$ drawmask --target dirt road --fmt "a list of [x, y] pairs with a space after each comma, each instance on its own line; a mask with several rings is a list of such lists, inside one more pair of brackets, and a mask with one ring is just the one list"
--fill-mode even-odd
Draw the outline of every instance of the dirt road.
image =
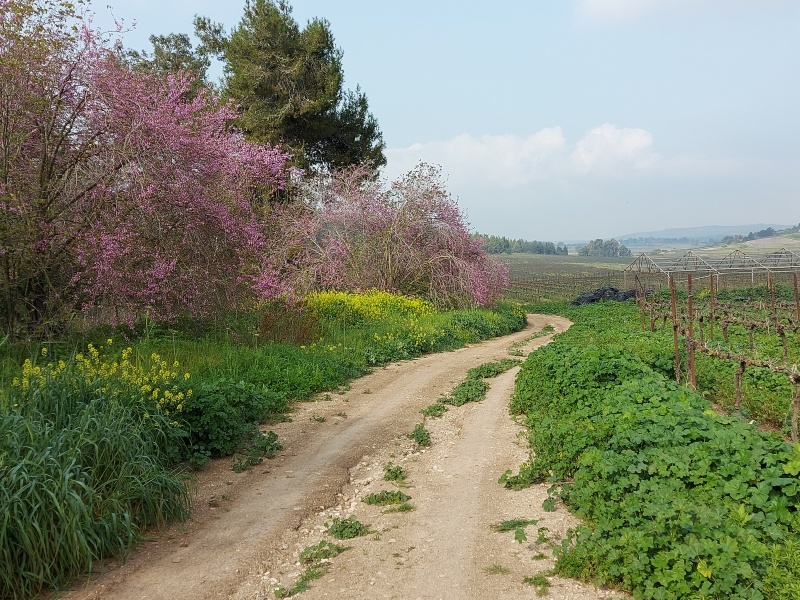
[[[231, 472], [228, 461], [220, 461], [199, 476], [195, 514], [189, 522], [146, 542], [123, 563], [108, 563], [101, 575], [60, 596], [72, 600], [132, 600], [271, 599], [279, 585], [290, 589], [302, 572], [297, 558], [303, 548], [329, 538], [324, 526], [334, 518], [354, 516], [369, 527], [372, 533], [346, 542], [350, 549], [332, 559], [327, 575], [313, 581], [301, 598], [483, 599], [488, 598], [538, 598], [536, 588], [522, 580], [552, 568], [551, 547], [574, 521], [563, 508], [551, 513], [542, 511], [547, 485], [516, 492], [505, 490], [496, 480], [507, 469], [514, 469], [527, 458], [527, 445], [520, 426], [509, 418], [507, 408], [517, 368], [489, 381], [491, 386], [485, 401], [450, 409], [442, 418], [425, 420], [433, 445], [421, 450], [406, 436], [423, 417], [418, 413], [463, 379], [469, 368], [508, 356], [509, 345], [526, 341], [524, 352], [549, 342], [550, 337], [532, 336], [549, 323], [558, 333], [570, 325], [565, 318], [531, 315], [525, 331], [460, 350], [387, 366], [354, 382], [349, 390], [299, 405], [292, 422], [273, 427], [285, 448], [278, 457], [242, 475]], [[360, 501], [366, 494], [398, 488], [383, 479], [383, 465], [390, 461], [404, 468], [414, 511], [393, 514]], [[548, 598], [612, 598], [625, 596], [549, 576]], [[538, 523], [526, 527], [527, 541], [516, 543], [513, 532], [493, 532], [491, 524], [514, 518], [536, 519]]]

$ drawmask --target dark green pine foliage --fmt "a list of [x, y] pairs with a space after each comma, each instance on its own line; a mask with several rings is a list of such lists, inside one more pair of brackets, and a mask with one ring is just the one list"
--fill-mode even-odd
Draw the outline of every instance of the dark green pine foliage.
[[241, 23], [227, 36], [221, 26], [201, 17], [195, 20], [195, 29], [207, 51], [217, 54], [225, 63], [224, 97], [232, 98], [241, 108], [242, 112], [237, 124], [249, 139], [262, 143], [281, 144], [294, 154], [296, 165], [307, 169], [326, 170], [366, 162], [378, 168], [385, 163], [383, 138], [374, 116], [370, 113], [366, 97], [358, 87], [355, 91], [343, 91], [342, 50], [337, 47], [328, 21], [314, 17], [302, 29], [293, 17], [291, 5], [282, 0], [247, 0]]
[[145, 51], [126, 50], [121, 58], [135, 69], [154, 73], [160, 75], [175, 73], [182, 71], [191, 75], [194, 79], [189, 91], [192, 98], [196, 96], [202, 88], [208, 85], [207, 76], [207, 71], [210, 65], [209, 55], [193, 48], [190, 38], [187, 34], [172, 34], [166, 35], [151, 35], [149, 39], [153, 47], [152, 54]]

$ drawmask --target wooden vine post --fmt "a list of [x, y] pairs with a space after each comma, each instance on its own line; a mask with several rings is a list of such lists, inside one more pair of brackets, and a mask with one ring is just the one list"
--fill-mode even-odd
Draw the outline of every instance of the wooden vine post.
[[798, 415], [800, 412], [800, 374], [793, 373], [791, 379], [795, 385], [795, 392], [792, 409], [791, 430], [792, 440], [793, 444], [798, 442]]
[[736, 396], [735, 401], [735, 409], [737, 412], [740, 411], [741, 406], [743, 397], [742, 388], [742, 380], [745, 370], [746, 366], [746, 362], [740, 360], [739, 367], [735, 372], [735, 392]]
[[715, 274], [712, 272], [709, 277], [709, 287], [710, 309], [709, 341], [714, 341], [714, 333], [715, 311]]
[[775, 283], [772, 277], [772, 273], [768, 271], [767, 275], [768, 279], [768, 289], [770, 293], [770, 297], [773, 320], [773, 322], [777, 330], [779, 323], [777, 312], [775, 290]]
[[693, 278], [691, 273], [687, 273], [687, 280], [688, 302], [688, 334], [687, 347], [689, 379], [689, 385], [692, 390], [696, 390], [695, 352], [694, 327], [694, 313], [693, 290]]
[[673, 330], [674, 353], [675, 357], [675, 372], [676, 382], [680, 385], [680, 356], [678, 338], [679, 325], [677, 315], [677, 303], [675, 282], [673, 274], [669, 274], [669, 282], [671, 297], [671, 311]]
[[783, 357], [784, 363], [788, 363], [789, 358], [788, 349], [788, 344], [786, 335], [784, 327], [781, 323], [776, 323], [777, 327], [777, 334], [781, 340], [783, 352]]
[[796, 312], [798, 324], [800, 324], [800, 296], [798, 292], [798, 273], [795, 271], [793, 274], [793, 287]]
[[653, 332], [655, 331], [655, 325], [656, 317], [654, 311], [654, 304], [652, 303], [648, 303], [649, 308], [650, 326], [650, 331]]
[[646, 299], [644, 291], [640, 291], [637, 287], [636, 293], [636, 297], [638, 305], [639, 303], [641, 314], [641, 327], [642, 331], [646, 331]]

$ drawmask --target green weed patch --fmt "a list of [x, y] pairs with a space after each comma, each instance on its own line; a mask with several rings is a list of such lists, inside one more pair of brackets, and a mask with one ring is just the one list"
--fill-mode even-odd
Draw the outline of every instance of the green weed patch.
[[717, 415], [704, 398], [664, 377], [660, 354], [661, 338], [636, 331], [638, 312], [622, 307], [595, 306], [569, 311], [576, 324], [552, 344], [532, 354], [522, 368], [512, 405], [513, 412], [526, 414], [535, 459], [503, 479], [510, 488], [540, 481], [566, 482], [553, 490], [553, 499], [559, 499], [586, 522], [572, 532], [556, 551], [558, 574], [614, 585], [632, 591], [635, 598], [795, 598], [800, 564], [796, 559], [800, 538], [800, 485], [794, 465], [800, 452], [775, 435], [760, 432], [743, 420]]
[[491, 362], [480, 365], [469, 370], [467, 376], [468, 379], [482, 379], [495, 377], [509, 370], [514, 367], [519, 365], [521, 361], [517, 359], [504, 358], [498, 361]]
[[337, 518], [333, 518], [331, 523], [328, 527], [328, 533], [335, 538], [340, 539], [350, 539], [368, 534], [370, 529], [353, 517], [349, 517], [344, 519]]
[[439, 418], [444, 415], [444, 413], [448, 411], [448, 407], [440, 401], [432, 404], [425, 408], [420, 410], [421, 414], [426, 417]]
[[384, 464], [383, 468], [385, 481], [391, 481], [401, 485], [405, 481], [406, 475], [402, 467], [389, 462], [389, 463]]
[[429, 431], [421, 424], [416, 425], [413, 431], [407, 435], [408, 437], [417, 444], [418, 447], [426, 447], [431, 445], [431, 440]]
[[536, 592], [537, 596], [542, 597], [547, 596], [550, 585], [550, 582], [545, 575], [537, 575], [533, 576], [526, 576], [522, 581], [527, 585], [533, 586]]
[[456, 385], [449, 394], [441, 398], [439, 402], [456, 407], [461, 406], [468, 402], [478, 402], [484, 398], [488, 389], [488, 384], [484, 381], [480, 379], [468, 379]]
[[383, 514], [396, 513], [400, 513], [414, 511], [414, 506], [407, 502], [404, 502], [393, 506], [387, 510], [383, 511]]
[[522, 519], [518, 518], [503, 521], [492, 525], [491, 528], [497, 532], [503, 532], [514, 531], [515, 542], [522, 543], [528, 540], [525, 530], [525, 528], [530, 525], [534, 525], [538, 523], [538, 521], [534, 519]]
[[300, 593], [309, 589], [311, 581], [318, 579], [325, 575], [331, 566], [327, 561], [337, 556], [350, 548], [322, 540], [317, 544], [305, 548], [299, 555], [299, 562], [306, 567], [292, 587], [288, 588], [280, 586], [274, 590], [275, 598], [288, 598]]
[[492, 530], [498, 532], [504, 532], [513, 531], [519, 528], [524, 528], [530, 525], [534, 525], [539, 522], [535, 519], [525, 519], [519, 518], [517, 519], [513, 519], [502, 521], [491, 526]]
[[337, 556], [349, 548], [323, 540], [318, 543], [318, 544], [306, 547], [300, 554], [299, 559], [302, 564], [312, 564], [317, 563], [325, 559], [330, 559]]
[[485, 363], [469, 370], [466, 379], [454, 387], [449, 394], [444, 395], [434, 404], [421, 411], [424, 416], [439, 417], [447, 410], [446, 405], [458, 407], [470, 402], [479, 402], [485, 398], [489, 385], [483, 379], [495, 377], [521, 363], [516, 359], [502, 359], [498, 361]]
[[363, 502], [370, 505], [382, 506], [395, 505], [404, 503], [411, 499], [411, 497], [400, 491], [387, 491], [385, 490], [378, 493], [369, 494], [369, 495], [363, 498]]

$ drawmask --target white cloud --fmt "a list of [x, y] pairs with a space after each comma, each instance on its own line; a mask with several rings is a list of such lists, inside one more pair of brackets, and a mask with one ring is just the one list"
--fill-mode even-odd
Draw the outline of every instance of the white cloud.
[[617, 20], [628, 20], [637, 18], [649, 12], [659, 9], [670, 3], [666, 0], [581, 0], [578, 4], [578, 14], [584, 17]]
[[440, 164], [453, 182], [488, 184], [508, 188], [523, 186], [531, 182], [549, 179], [566, 180], [577, 176], [625, 178], [652, 171], [663, 162], [663, 158], [653, 150], [653, 135], [647, 130], [635, 128], [621, 128], [611, 124], [604, 124], [592, 129], [573, 146], [569, 146], [560, 127], [548, 127], [526, 137], [507, 135], [490, 135], [476, 136], [461, 134], [449, 140], [415, 144], [407, 148], [387, 149], [388, 165], [386, 175], [390, 180], [414, 167], [419, 161]]
[[[579, 140], [568, 140], [561, 127], [546, 128], [525, 137], [509, 135], [459, 135], [448, 140], [414, 144], [410, 147], [388, 149], [385, 176], [392, 181], [422, 161], [441, 165], [448, 187], [477, 231], [530, 239], [567, 240], [614, 236], [633, 231], [655, 230], [662, 226], [718, 222], [722, 214], [728, 222], [760, 222], [767, 218], [779, 223], [774, 207], [783, 202], [782, 215], [790, 203], [784, 199], [797, 197], [794, 188], [787, 187], [781, 173], [792, 172], [793, 166], [764, 164], [752, 159], [661, 154], [651, 132], [641, 128], [628, 128], [606, 123], [589, 129]], [[752, 201], [763, 197], [764, 203]]]
[[566, 142], [560, 127], [550, 127], [523, 138], [510, 135], [493, 135], [474, 136], [462, 134], [445, 141], [436, 141], [423, 144], [415, 144], [407, 148], [386, 150], [389, 163], [387, 174], [390, 179], [407, 171], [420, 161], [441, 164], [451, 175], [506, 186], [513, 186], [526, 183], [541, 173], [554, 167], [553, 162], [563, 155]]
[[661, 160], [661, 156], [654, 152], [652, 134], [647, 130], [635, 128], [620, 128], [610, 124], [604, 124], [591, 130], [577, 144], [571, 156], [574, 165], [579, 173], [614, 174], [629, 174], [649, 170], [657, 165]]

